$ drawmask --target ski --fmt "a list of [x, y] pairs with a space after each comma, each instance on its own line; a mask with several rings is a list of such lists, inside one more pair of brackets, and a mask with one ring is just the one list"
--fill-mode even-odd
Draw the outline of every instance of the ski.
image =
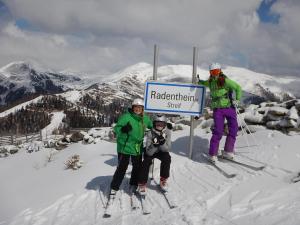
[[300, 173], [295, 177], [290, 180], [294, 183], [296, 183], [300, 181]]
[[164, 197], [170, 208], [171, 209], [176, 208], [177, 206], [173, 198], [170, 194], [170, 192], [166, 191], [165, 191], [161, 188], [159, 184], [157, 184], [157, 186], [159, 190], [162, 194]]
[[135, 210], [140, 207], [138, 205], [138, 200], [136, 191], [132, 192], [130, 194], [130, 199], [131, 209], [134, 210]]
[[291, 180], [293, 181], [291, 182], [296, 183], [300, 181], [300, 177], [296, 177]]
[[146, 196], [147, 195], [142, 195], [137, 192], [137, 196], [138, 196], [141, 203], [142, 209], [144, 215], [150, 214], [151, 212]]
[[113, 194], [111, 194], [109, 193], [107, 201], [105, 208], [103, 217], [106, 218], [107, 218], [111, 217], [112, 213], [113, 205], [115, 201], [117, 193]]
[[229, 159], [222, 156], [218, 156], [218, 159], [222, 161], [225, 160], [223, 161], [228, 161], [228, 162], [236, 164], [256, 171], [258, 171], [262, 170], [266, 167], [264, 166], [255, 166], [242, 162], [238, 161], [234, 159]]
[[209, 160], [207, 155], [205, 154], [202, 155], [206, 158], [206, 159], [208, 163], [221, 173], [221, 174], [227, 178], [233, 178], [238, 174], [233, 173], [229, 173], [227, 172], [222, 168], [220, 167], [218, 162], [216, 163], [214, 163]]

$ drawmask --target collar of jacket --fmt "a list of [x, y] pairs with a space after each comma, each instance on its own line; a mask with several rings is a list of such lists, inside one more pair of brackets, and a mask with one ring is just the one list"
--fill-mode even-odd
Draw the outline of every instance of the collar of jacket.
[[154, 128], [152, 128], [152, 130], [155, 134], [159, 135], [163, 133], [164, 131], [165, 133], [166, 128], [165, 126], [165, 128], [161, 130], [161, 131]]
[[130, 113], [132, 117], [138, 121], [141, 121], [143, 117], [142, 115], [138, 115], [133, 112], [131, 108], [128, 108], [128, 113]]

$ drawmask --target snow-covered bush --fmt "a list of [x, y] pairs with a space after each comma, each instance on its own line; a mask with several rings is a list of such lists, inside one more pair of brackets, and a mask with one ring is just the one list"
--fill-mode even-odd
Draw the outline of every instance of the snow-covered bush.
[[80, 156], [78, 155], [74, 155], [72, 156], [65, 162], [66, 168], [67, 169], [71, 169], [76, 170], [80, 168], [81, 166], [82, 168], [83, 163], [84, 162], [80, 160]]
[[40, 148], [39, 144], [35, 142], [30, 142], [32, 143], [25, 144], [24, 146], [27, 152], [29, 153], [36, 152], [40, 150]]
[[7, 157], [9, 154], [6, 148], [2, 147], [0, 147], [0, 158]]
[[18, 152], [19, 150], [20, 149], [16, 146], [14, 145], [3, 145], [5, 146], [1, 146], [0, 149], [0, 157], [6, 157], [10, 154], [14, 154]]
[[50, 139], [44, 142], [44, 146], [47, 148], [53, 148], [57, 145], [56, 144], [57, 141], [53, 139]]
[[94, 137], [93, 137], [88, 134], [86, 134], [83, 138], [83, 143], [88, 144], [90, 144], [94, 142]]

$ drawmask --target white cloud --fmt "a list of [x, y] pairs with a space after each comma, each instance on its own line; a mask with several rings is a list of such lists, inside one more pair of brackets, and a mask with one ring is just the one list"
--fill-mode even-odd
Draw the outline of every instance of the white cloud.
[[[179, 64], [192, 62], [192, 46], [199, 46], [199, 64], [206, 64], [213, 60], [217, 60], [224, 64], [239, 65], [264, 72], [294, 74], [300, 69], [299, 56], [299, 29], [297, 25], [299, 8], [296, 0], [279, 0], [273, 5], [272, 10], [281, 15], [279, 24], [261, 24], [256, 12], [262, 0], [250, 0], [246, 1], [234, 0], [219, 1], [215, 0], [155, 0], [151, 1], [141, 0], [132, 0], [128, 1], [120, 0], [63, 0], [4, 0], [14, 18], [24, 18], [33, 26], [37, 28], [40, 32], [24, 31], [10, 25], [0, 32], [0, 63], [5, 63], [16, 58], [25, 57], [32, 57], [55, 69], [73, 68], [74, 70], [89, 71], [104, 73], [141, 61], [152, 63], [153, 55], [153, 46], [156, 42], [160, 47], [160, 64], [172, 63]], [[16, 35], [23, 35], [23, 37], [16, 37]], [[9, 33], [8, 29], [15, 30]]]

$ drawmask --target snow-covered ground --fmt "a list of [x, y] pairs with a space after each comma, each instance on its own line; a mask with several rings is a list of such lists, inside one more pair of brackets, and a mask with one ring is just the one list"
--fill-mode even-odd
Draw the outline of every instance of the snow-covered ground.
[[63, 111], [59, 112], [55, 112], [51, 113], [51, 121], [49, 125], [42, 129], [42, 134], [43, 140], [45, 139], [49, 139], [47, 138], [52, 135], [54, 130], [59, 128], [59, 126], [62, 122], [63, 118], [66, 116]]
[[[295, 225], [300, 223], [300, 183], [291, 183], [290, 179], [300, 170], [300, 135], [287, 136], [279, 132], [260, 128], [254, 135], [260, 147], [255, 146], [250, 135], [246, 135], [251, 142], [250, 148], [246, 145], [245, 136], [239, 135], [236, 148], [237, 158], [253, 165], [267, 165], [263, 171], [255, 171], [236, 165], [222, 165], [229, 171], [238, 174], [235, 178], [226, 178], [215, 169], [205, 162], [202, 153], [208, 151], [209, 140], [211, 135], [206, 133], [200, 128], [195, 129], [193, 161], [187, 158], [188, 153], [189, 127], [186, 126], [182, 131], [173, 132], [172, 143], [172, 156], [171, 175], [169, 180], [171, 193], [179, 206], [173, 209], [169, 208], [163, 196], [157, 189], [153, 182], [148, 185], [148, 198], [153, 213], [146, 215], [142, 215], [141, 208], [131, 212], [129, 197], [127, 193], [130, 168], [123, 182], [114, 213], [111, 218], [103, 218], [105, 200], [104, 196], [117, 164], [115, 143], [100, 141], [96, 144], [85, 145], [80, 143], [73, 144], [61, 151], [53, 153], [46, 149], [29, 154], [24, 150], [7, 158], [0, 158], [0, 176], [1, 180], [0, 193], [0, 224], [23, 225], [80, 225], [89, 224], [114, 225], [118, 224], [139, 225], [149, 224], [154, 225], [166, 224], [171, 225], [196, 224], [215, 225], [219, 224], [226, 225], [238, 224], [248, 225], [252, 224], [261, 225]], [[83, 167], [76, 171], [65, 170], [64, 163], [68, 158], [76, 153], [84, 163]], [[155, 181], [159, 180], [159, 161], [155, 160]]]

